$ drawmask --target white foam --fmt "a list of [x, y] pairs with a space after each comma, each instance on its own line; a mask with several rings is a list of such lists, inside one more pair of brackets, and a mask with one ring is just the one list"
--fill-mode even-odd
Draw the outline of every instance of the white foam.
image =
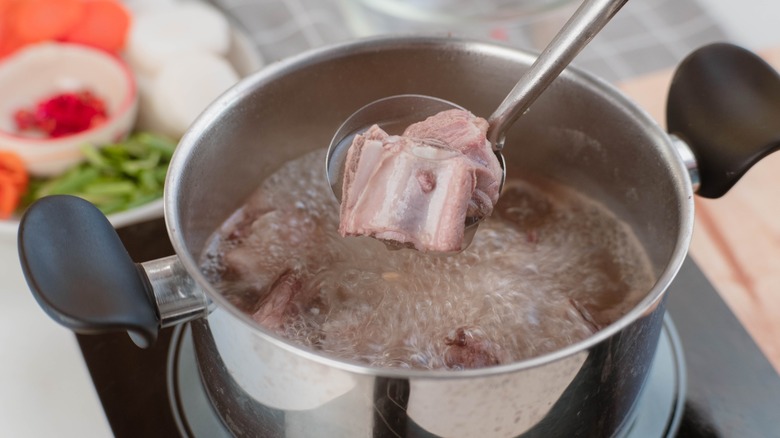
[[647, 258], [630, 229], [598, 204], [561, 187], [508, 180], [494, 216], [482, 223], [469, 249], [456, 256], [430, 256], [410, 250], [388, 251], [382, 243], [368, 238], [343, 238], [338, 235], [338, 208], [321, 169], [325, 151], [317, 151], [287, 164], [265, 181], [247, 203], [217, 234], [203, 259], [204, 270], [230, 300], [252, 315], [263, 303], [263, 296], [281, 275], [294, 275], [300, 288], [284, 312], [281, 332], [290, 340], [340, 358], [382, 367], [440, 368], [457, 366], [446, 361], [447, 339], [459, 328], [467, 328], [487, 340], [500, 362], [515, 361], [553, 351], [585, 338], [624, 314], [638, 302], [651, 287], [653, 279]]

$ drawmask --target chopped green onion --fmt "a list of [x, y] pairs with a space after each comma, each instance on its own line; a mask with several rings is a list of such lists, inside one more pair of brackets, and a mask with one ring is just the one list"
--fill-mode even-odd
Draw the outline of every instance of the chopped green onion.
[[69, 194], [82, 197], [96, 205], [103, 213], [108, 214], [137, 207], [161, 197], [168, 166], [177, 142], [155, 134], [141, 132], [132, 135], [123, 142], [98, 146], [85, 145], [82, 149], [85, 157], [85, 161], [53, 179], [32, 179], [28, 192], [25, 196], [26, 205], [41, 197], [56, 194]]
[[102, 195], [100, 194], [111, 195], [128, 195], [136, 191], [136, 185], [131, 181], [119, 181], [113, 182], [103, 181], [99, 181], [88, 185], [83, 189], [84, 193]]
[[152, 169], [156, 167], [160, 161], [161, 157], [161, 152], [154, 150], [150, 150], [147, 157], [140, 159], [126, 161], [119, 164], [119, 167], [126, 173], [132, 175], [137, 175], [140, 171]]

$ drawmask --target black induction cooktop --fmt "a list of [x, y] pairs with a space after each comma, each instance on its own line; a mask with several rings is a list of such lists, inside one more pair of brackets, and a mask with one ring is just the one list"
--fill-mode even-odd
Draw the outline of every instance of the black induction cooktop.
[[[683, 352], [684, 374], [677, 379], [684, 387], [680, 394], [684, 394], [674, 426], [678, 437], [780, 437], [780, 377], [693, 261], [688, 258], [670, 289], [667, 304], [668, 316], [676, 330], [674, 345]], [[175, 437], [183, 435], [199, 436], [199, 431], [182, 424], [182, 407], [204, 404], [196, 400], [184, 400], [192, 391], [171, 391], [172, 382], [183, 375], [171, 364], [172, 352], [186, 349], [186, 333], [180, 328], [163, 330], [156, 344], [148, 350], [137, 349], [126, 334], [77, 336], [82, 352], [113, 432], [117, 437]], [[134, 261], [141, 262], [173, 254], [162, 218], [119, 229], [119, 233]], [[215, 418], [206, 422], [214, 427], [201, 434], [210, 437], [225, 431]], [[205, 406], [203, 415], [213, 415]], [[186, 370], [186, 361], [180, 366]]]

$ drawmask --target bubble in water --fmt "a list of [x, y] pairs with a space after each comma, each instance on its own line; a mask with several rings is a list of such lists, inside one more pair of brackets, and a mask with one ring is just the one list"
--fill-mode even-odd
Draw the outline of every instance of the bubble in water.
[[438, 257], [407, 250], [388, 251], [381, 242], [368, 238], [338, 236], [338, 208], [320, 166], [326, 153], [322, 149], [290, 162], [271, 175], [240, 209], [215, 233], [201, 259], [203, 272], [230, 301], [261, 324], [293, 342], [331, 356], [375, 366], [426, 369], [483, 367], [520, 360], [547, 353], [584, 339], [620, 317], [637, 304], [654, 283], [649, 261], [631, 230], [601, 205], [553, 183], [535, 184], [519, 180], [508, 180], [494, 213], [480, 227], [470, 247], [460, 254]]

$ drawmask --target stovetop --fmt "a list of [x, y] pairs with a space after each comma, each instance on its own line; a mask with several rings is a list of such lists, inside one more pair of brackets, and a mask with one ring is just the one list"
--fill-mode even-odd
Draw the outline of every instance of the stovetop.
[[[683, 379], [685, 399], [683, 413], [676, 437], [780, 437], [778, 417], [780, 402], [780, 377], [692, 260], [687, 259], [668, 293], [667, 308], [682, 347], [686, 372]], [[144, 351], [136, 347], [126, 334], [76, 336], [112, 430], [117, 437], [173, 437], [180, 436], [181, 418], [173, 412], [181, 407], [181, 400], [177, 401], [175, 391], [169, 396], [170, 385], [169, 372], [171, 350], [181, 341], [181, 329], [164, 329], [154, 346]], [[120, 229], [119, 234], [133, 259], [139, 262], [174, 254], [162, 218]]]

